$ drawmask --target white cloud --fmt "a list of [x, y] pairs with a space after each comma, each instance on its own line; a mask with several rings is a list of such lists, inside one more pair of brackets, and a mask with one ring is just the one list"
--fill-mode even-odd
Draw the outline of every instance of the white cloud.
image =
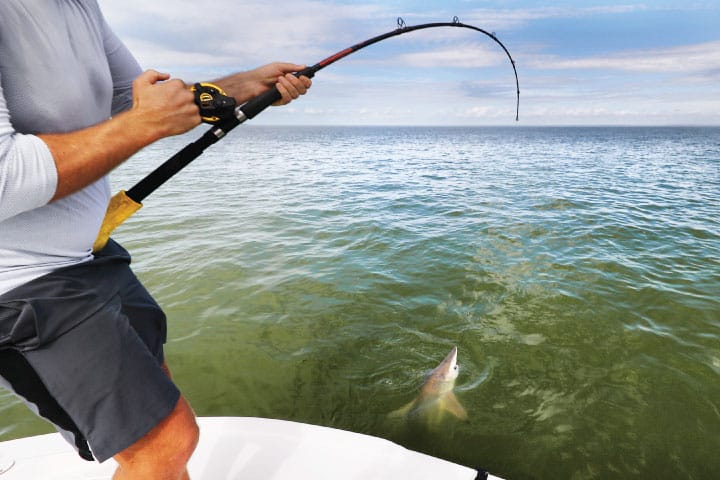
[[[398, 12], [396, 6], [379, 3], [342, 4], [321, 0], [301, 0], [271, 4], [257, 0], [207, 0], [200, 5], [196, 0], [99, 0], [106, 17], [113, 28], [127, 44], [133, 46], [133, 53], [149, 67], [150, 61], [159, 57], [178, 58], [185, 54], [200, 54], [217, 58], [216, 66], [227, 60], [249, 66], [272, 60], [315, 61], [337, 50], [371, 36], [393, 29]], [[498, 30], [540, 19], [588, 16], [604, 11], [633, 11], [642, 7], [630, 5], [621, 7], [571, 8], [550, 7], [512, 10], [476, 9], [461, 15], [461, 22], [483, 26], [489, 31]], [[421, 37], [412, 34], [393, 40], [417, 45], [419, 37], [429, 44], [452, 45], [477, 35], [464, 29], [434, 29], [424, 31]], [[452, 20], [446, 9], [402, 14], [408, 24]], [[462, 54], [474, 65], [488, 65], [476, 53], [467, 51]], [[407, 55], [403, 60], [418, 63], [434, 54]]]
[[659, 9], [659, 7], [649, 7], [644, 4], [630, 4], [626, 5], [617, 5], [586, 7], [548, 7], [513, 9], [475, 9], [467, 13], [460, 20], [466, 23], [473, 23], [484, 24], [496, 29], [505, 29], [516, 28], [536, 20], [553, 19], [563, 19], [586, 18], [606, 14], [624, 14]]
[[508, 63], [508, 60], [500, 48], [494, 49], [488, 46], [472, 43], [466, 43], [449, 47], [423, 52], [417, 52], [399, 55], [388, 61], [395, 64], [414, 67], [428, 67], [443, 68], [447, 67], [476, 68], [497, 65], [501, 63]]
[[[183, 64], [182, 55], [201, 55], [203, 64], [212, 63], [219, 66], [227, 62], [248, 67], [277, 60], [300, 62], [310, 62], [330, 53], [321, 46], [327, 42], [342, 44], [358, 39], [353, 34], [364, 22], [381, 14], [381, 7], [370, 5], [336, 5], [317, 0], [302, 0], [277, 4], [259, 1], [207, 0], [201, 4], [194, 0], [155, 1], [139, 0], [100, 0], [105, 15], [112, 27], [125, 42], [132, 47], [133, 52], [145, 65], [159, 57], [176, 58]], [[215, 56], [216, 62], [210, 61]]]
[[611, 55], [572, 59], [547, 56], [540, 58], [529, 59], [528, 65], [540, 69], [590, 69], [619, 70], [631, 72], [666, 73], [687, 73], [712, 72], [720, 70], [720, 41], [662, 49], [640, 50], [622, 52]]

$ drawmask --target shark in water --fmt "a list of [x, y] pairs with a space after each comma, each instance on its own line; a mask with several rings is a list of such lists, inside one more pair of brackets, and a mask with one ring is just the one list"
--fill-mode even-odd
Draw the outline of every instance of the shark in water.
[[420, 417], [431, 423], [439, 423], [446, 411], [462, 420], [467, 420], [467, 413], [454, 394], [453, 390], [459, 368], [457, 364], [457, 346], [453, 348], [443, 361], [433, 370], [428, 374], [418, 396], [411, 402], [390, 414], [390, 417], [405, 417], [409, 418]]

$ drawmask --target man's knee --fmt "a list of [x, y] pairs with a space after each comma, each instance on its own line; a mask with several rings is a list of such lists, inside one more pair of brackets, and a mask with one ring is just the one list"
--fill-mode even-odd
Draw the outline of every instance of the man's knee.
[[[186, 400], [182, 396], [174, 409], [168, 416], [149, 432], [134, 444], [114, 457], [118, 463], [121, 471], [129, 478], [174, 478], [185, 470], [187, 463], [195, 449], [199, 439], [199, 429], [193, 412]], [[158, 476], [158, 472], [162, 472], [162, 476]], [[156, 476], [147, 477], [151, 473]], [[125, 478], [123, 475], [115, 478]]]
[[199, 440], [199, 428], [194, 414], [188, 403], [181, 397], [181, 400], [187, 405], [187, 415], [185, 420], [186, 424], [184, 428], [183, 448], [182, 449], [184, 458], [183, 463], [186, 465], [196, 448]]
[[173, 411], [160, 425], [168, 422], [164, 429], [164, 438], [158, 443], [165, 446], [168, 455], [175, 458], [176, 463], [187, 464], [196, 447], [199, 440], [199, 430], [194, 413], [185, 399], [181, 396], [178, 403]]

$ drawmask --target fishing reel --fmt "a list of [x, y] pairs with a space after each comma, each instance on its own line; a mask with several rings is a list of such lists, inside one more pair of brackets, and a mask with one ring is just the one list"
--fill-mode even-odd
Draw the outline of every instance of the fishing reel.
[[198, 106], [200, 110], [200, 114], [203, 122], [214, 125], [222, 121], [235, 116], [236, 102], [234, 98], [229, 96], [219, 87], [210, 83], [196, 83], [189, 88], [195, 94], [195, 102]]

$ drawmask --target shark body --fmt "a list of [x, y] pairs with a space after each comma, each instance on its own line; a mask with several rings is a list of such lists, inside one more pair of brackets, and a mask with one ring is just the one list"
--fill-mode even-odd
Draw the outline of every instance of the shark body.
[[423, 418], [432, 423], [439, 423], [447, 412], [462, 420], [467, 420], [467, 412], [457, 399], [453, 392], [454, 385], [460, 369], [457, 364], [457, 347], [454, 347], [439, 365], [428, 374], [419, 394], [414, 400], [389, 415], [393, 417], [406, 417], [411, 418], [418, 417]]

